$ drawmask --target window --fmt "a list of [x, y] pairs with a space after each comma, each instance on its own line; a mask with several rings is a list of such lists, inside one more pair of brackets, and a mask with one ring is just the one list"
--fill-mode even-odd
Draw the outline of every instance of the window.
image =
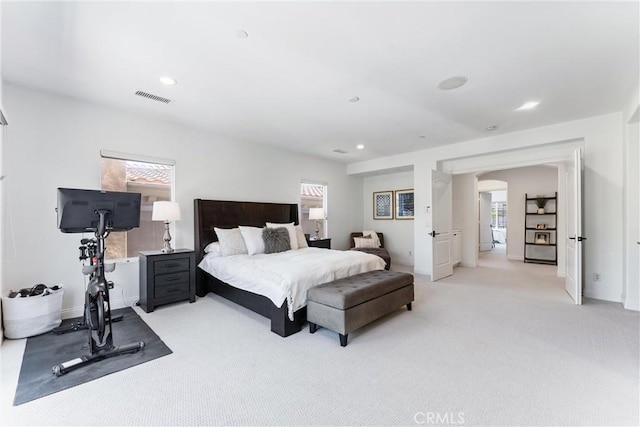
[[173, 199], [173, 161], [147, 161], [140, 158], [122, 158], [128, 155], [108, 154], [101, 153], [101, 189], [108, 191], [119, 191], [141, 193], [141, 208], [140, 227], [126, 232], [111, 233], [106, 240], [106, 259], [121, 259], [137, 257], [139, 251], [144, 250], [161, 249], [163, 241], [164, 223], [160, 221], [151, 221], [153, 201], [169, 201]]
[[491, 220], [493, 228], [507, 228], [507, 204], [503, 200], [498, 202], [491, 202]]
[[[316, 220], [309, 220], [309, 208], [323, 208], [326, 216], [327, 214], [327, 206], [326, 202], [327, 192], [327, 185], [302, 181], [300, 188], [300, 200], [301, 214], [300, 223], [304, 233], [311, 236], [315, 236], [316, 224]], [[319, 236], [322, 238], [327, 237], [327, 220], [318, 220], [319, 232]]]

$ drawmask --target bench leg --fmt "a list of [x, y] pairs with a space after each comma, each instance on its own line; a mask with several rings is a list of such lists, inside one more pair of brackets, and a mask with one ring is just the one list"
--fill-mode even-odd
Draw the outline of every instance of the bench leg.
[[409, 303], [405, 306], [407, 306], [407, 310], [410, 311], [412, 310], [412, 303]]
[[339, 334], [340, 340], [340, 345], [343, 347], [347, 346], [348, 334]]
[[318, 325], [311, 322], [307, 322], [309, 323], [309, 330], [311, 334], [315, 333], [317, 331], [318, 327]]

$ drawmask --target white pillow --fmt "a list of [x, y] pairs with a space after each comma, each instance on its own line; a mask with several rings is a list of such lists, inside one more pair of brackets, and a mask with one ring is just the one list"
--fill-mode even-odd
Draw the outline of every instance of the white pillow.
[[308, 247], [308, 244], [305, 236], [301, 226], [300, 225], [296, 225], [295, 227], [298, 247], [299, 249]]
[[380, 247], [381, 244], [378, 236], [376, 232], [371, 230], [367, 230], [369, 231], [363, 231], [363, 237], [370, 236], [373, 240], [375, 243], [377, 245], [372, 247]]
[[239, 226], [240, 231], [243, 238], [249, 255], [260, 254], [265, 252], [265, 246], [264, 241], [262, 235], [262, 228], [257, 227], [243, 226]]
[[241, 233], [240, 232], [239, 228], [227, 229], [222, 229], [215, 227], [214, 230], [218, 238], [220, 245], [220, 249], [222, 256], [225, 256], [241, 254], [247, 254], [248, 251]]
[[355, 248], [378, 248], [379, 246], [372, 237], [354, 237]]
[[208, 254], [211, 257], [218, 257], [222, 256], [220, 249], [220, 243], [218, 242], [212, 242], [205, 247], [204, 252]]
[[271, 223], [267, 222], [266, 225], [269, 228], [277, 228], [282, 227], [286, 228], [289, 234], [291, 249], [294, 250], [298, 249], [298, 242], [295, 228], [293, 223]]

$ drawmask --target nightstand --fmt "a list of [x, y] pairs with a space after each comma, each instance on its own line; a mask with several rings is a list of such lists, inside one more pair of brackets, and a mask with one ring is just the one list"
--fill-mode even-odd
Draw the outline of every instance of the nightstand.
[[312, 239], [310, 238], [306, 240], [309, 246], [310, 247], [323, 248], [327, 249], [331, 249], [331, 238], [326, 238]]
[[139, 304], [147, 313], [154, 311], [155, 307], [160, 305], [189, 299], [191, 303], [195, 302], [195, 251], [187, 249], [178, 249], [171, 253], [164, 253], [160, 251], [140, 251], [139, 256], [140, 282], [140, 299]]

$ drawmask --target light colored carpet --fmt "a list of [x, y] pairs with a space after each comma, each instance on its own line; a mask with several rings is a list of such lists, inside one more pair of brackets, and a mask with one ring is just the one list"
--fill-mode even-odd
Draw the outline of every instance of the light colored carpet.
[[160, 307], [154, 313], [137, 312], [175, 353], [168, 356], [17, 407], [11, 406], [26, 340], [6, 341], [0, 349], [2, 394], [0, 404], [2, 425], [639, 425], [639, 315], [616, 304], [589, 300], [581, 307], [573, 305], [560, 278], [555, 277], [555, 267], [508, 261], [499, 249], [481, 255], [479, 268], [455, 268], [455, 275], [435, 283], [416, 276], [416, 299], [412, 313], [402, 309], [350, 335], [348, 347], [341, 348], [336, 333], [322, 329], [312, 336], [307, 329], [284, 340], [269, 331], [269, 321], [212, 294], [192, 304], [181, 303]]

